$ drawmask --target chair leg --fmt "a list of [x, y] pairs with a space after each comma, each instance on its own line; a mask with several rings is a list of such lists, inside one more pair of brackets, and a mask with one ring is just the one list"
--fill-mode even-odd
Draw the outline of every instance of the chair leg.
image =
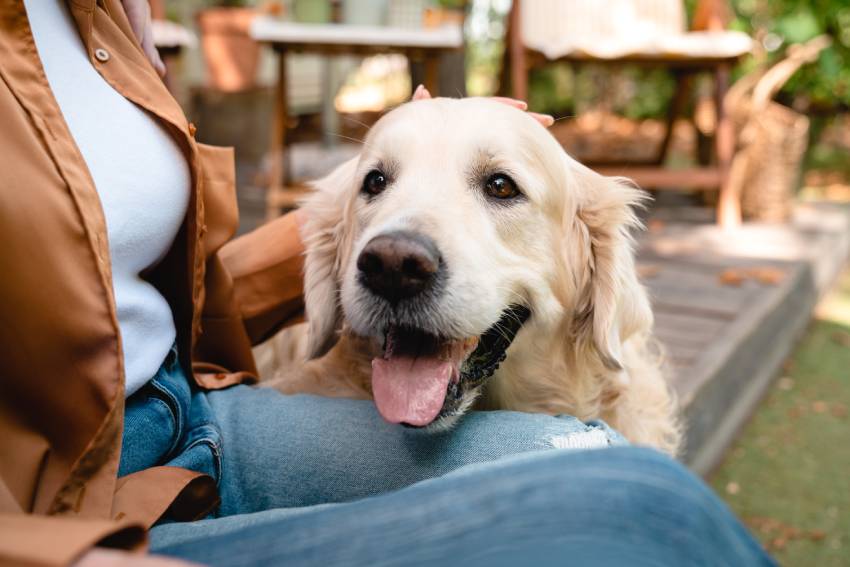
[[520, 21], [520, 0], [514, 0], [510, 12], [509, 17], [506, 49], [508, 52], [510, 63], [511, 91], [513, 98], [526, 101], [528, 98], [528, 72], [525, 47], [522, 43]]
[[741, 208], [739, 191], [729, 183], [730, 177], [730, 170], [735, 150], [735, 138], [734, 127], [724, 108], [724, 99], [729, 86], [730, 67], [727, 63], [718, 67], [715, 73], [715, 105], [717, 119], [716, 123], [715, 146], [717, 161], [717, 167], [720, 172], [721, 182], [717, 213], [718, 224], [724, 228], [735, 228], [741, 224]]

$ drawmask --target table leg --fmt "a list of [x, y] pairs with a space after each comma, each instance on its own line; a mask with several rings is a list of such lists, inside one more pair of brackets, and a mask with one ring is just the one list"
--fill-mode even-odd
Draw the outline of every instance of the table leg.
[[741, 207], [739, 191], [730, 184], [730, 169], [735, 150], [735, 137], [734, 126], [724, 107], [724, 99], [729, 87], [730, 66], [726, 64], [718, 67], [715, 73], [715, 103], [717, 120], [716, 121], [715, 144], [717, 160], [717, 166], [720, 172], [721, 182], [717, 213], [718, 224], [725, 228], [733, 228], [741, 225]]
[[286, 134], [288, 119], [288, 108], [286, 70], [286, 52], [282, 50], [278, 52], [278, 77], [275, 95], [273, 120], [269, 150], [269, 184], [266, 195], [266, 220], [271, 220], [280, 215], [280, 198], [285, 190], [284, 188], [286, 173], [285, 168]]
[[690, 93], [690, 76], [680, 72], [675, 73], [676, 88], [672, 100], [669, 105], [666, 119], [665, 134], [654, 161], [654, 165], [663, 165], [671, 143], [676, 119], [682, 113]]

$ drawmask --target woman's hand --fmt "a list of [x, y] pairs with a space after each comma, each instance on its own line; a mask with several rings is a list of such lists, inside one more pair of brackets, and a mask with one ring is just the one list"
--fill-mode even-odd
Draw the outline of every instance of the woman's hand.
[[150, 8], [148, 0], [121, 0], [126, 14], [133, 32], [137, 38], [145, 54], [157, 72], [161, 77], [165, 76], [166, 68], [160, 57], [153, 40]]
[[[527, 111], [528, 106], [526, 102], [519, 100], [503, 97], [490, 97], [491, 100], [525, 111]], [[528, 115], [533, 118], [546, 128], [550, 127], [554, 122], [554, 118], [549, 115], [541, 114], [528, 111]], [[416, 89], [412, 97], [413, 101], [433, 98], [431, 94], [421, 83]]]

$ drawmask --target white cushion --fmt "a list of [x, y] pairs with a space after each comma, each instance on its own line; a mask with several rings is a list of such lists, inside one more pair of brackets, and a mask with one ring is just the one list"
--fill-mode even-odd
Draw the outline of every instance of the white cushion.
[[566, 56], [612, 59], [627, 57], [726, 58], [739, 56], [752, 50], [752, 39], [744, 33], [727, 31], [705, 32], [686, 32], [684, 8], [681, 0], [535, 0], [525, 0], [521, 5], [521, 33], [525, 46], [540, 52], [551, 60]]

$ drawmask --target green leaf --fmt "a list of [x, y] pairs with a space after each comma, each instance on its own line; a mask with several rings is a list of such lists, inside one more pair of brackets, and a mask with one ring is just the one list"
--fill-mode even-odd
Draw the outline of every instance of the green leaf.
[[776, 30], [790, 43], [798, 43], [806, 41], [824, 32], [815, 15], [808, 9], [804, 8], [793, 13], [781, 17], [777, 22]]

